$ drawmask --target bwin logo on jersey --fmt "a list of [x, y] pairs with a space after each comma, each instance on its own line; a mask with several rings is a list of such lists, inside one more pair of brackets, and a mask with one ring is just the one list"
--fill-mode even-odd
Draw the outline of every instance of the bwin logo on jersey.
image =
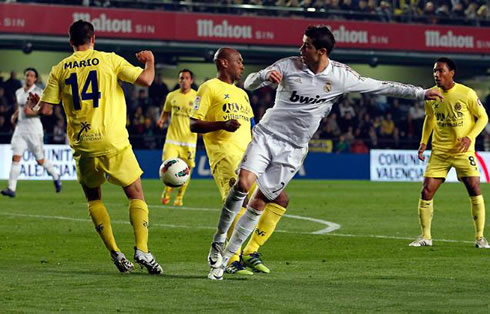
[[292, 102], [297, 102], [305, 104], [314, 104], [323, 103], [327, 101], [327, 98], [320, 98], [319, 94], [314, 97], [310, 97], [306, 96], [298, 95], [296, 91], [293, 91], [289, 100]]

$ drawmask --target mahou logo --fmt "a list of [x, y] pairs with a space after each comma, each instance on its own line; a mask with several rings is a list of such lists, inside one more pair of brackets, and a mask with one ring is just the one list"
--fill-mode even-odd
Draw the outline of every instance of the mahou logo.
[[343, 25], [341, 25], [336, 29], [328, 25], [328, 27], [332, 32], [335, 38], [336, 42], [347, 43], [368, 43], [368, 32], [363, 30], [349, 30]]
[[433, 30], [426, 30], [425, 33], [425, 42], [427, 47], [437, 47], [460, 48], [474, 48], [474, 36], [464, 36], [454, 35], [452, 31], [449, 31], [446, 33], [441, 34], [441, 32]]
[[252, 27], [249, 25], [237, 25], [229, 24], [227, 20], [223, 20], [221, 24], [214, 24], [214, 20], [202, 19], [198, 19], [197, 22], [198, 33], [198, 37], [206, 37], [225, 38], [248, 39], [252, 39]]
[[123, 33], [132, 33], [132, 21], [129, 19], [110, 19], [103, 13], [97, 16], [98, 17], [93, 17], [88, 13], [75, 12], [73, 15], [73, 21], [83, 20], [92, 23], [96, 31], [106, 32]]

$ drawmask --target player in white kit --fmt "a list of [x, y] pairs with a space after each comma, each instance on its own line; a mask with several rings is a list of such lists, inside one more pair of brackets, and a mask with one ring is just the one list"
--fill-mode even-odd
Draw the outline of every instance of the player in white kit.
[[[300, 168], [307, 153], [309, 141], [319, 126], [320, 122], [330, 111], [337, 98], [349, 92], [369, 93], [422, 100], [442, 98], [440, 92], [394, 82], [386, 82], [362, 77], [347, 65], [328, 59], [335, 44], [334, 36], [326, 26], [310, 26], [305, 31], [299, 56], [282, 59], [259, 72], [250, 74], [245, 81], [245, 88], [251, 90], [272, 84], [278, 84], [274, 106], [268, 110], [254, 129], [253, 138], [244, 155], [240, 166], [239, 179], [230, 191], [222, 209], [222, 213], [207, 261], [217, 261], [211, 267], [208, 278], [215, 280], [222, 279], [224, 268], [230, 258], [241, 246], [253, 230], [265, 206], [269, 202], [287, 204], [289, 200], [284, 189]], [[223, 250], [219, 249], [226, 236], [226, 232], [231, 224], [253, 182], [257, 181], [258, 188], [249, 202], [246, 211], [236, 224], [231, 239]]]
[[52, 176], [57, 193], [61, 191], [61, 182], [58, 174], [50, 161], [44, 159], [43, 140], [43, 127], [40, 118], [32, 109], [25, 105], [30, 92], [41, 96], [42, 90], [35, 84], [38, 78], [38, 72], [33, 68], [27, 68], [24, 72], [24, 86], [16, 91], [16, 96], [17, 108], [11, 118], [12, 124], [17, 120], [15, 130], [11, 140], [11, 148], [13, 152], [12, 162], [9, 176], [8, 187], [0, 192], [3, 196], [15, 197], [17, 181], [20, 171], [20, 162], [22, 154], [27, 150], [33, 153], [38, 164], [44, 168]]

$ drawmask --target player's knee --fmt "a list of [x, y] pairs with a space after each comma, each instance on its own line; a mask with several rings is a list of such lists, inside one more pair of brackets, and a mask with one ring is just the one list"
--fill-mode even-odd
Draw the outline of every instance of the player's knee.
[[289, 202], [289, 198], [287, 194], [285, 192], [281, 192], [281, 193], [275, 200], [274, 198], [274, 203], [278, 204], [279, 205], [284, 208], [287, 208]]

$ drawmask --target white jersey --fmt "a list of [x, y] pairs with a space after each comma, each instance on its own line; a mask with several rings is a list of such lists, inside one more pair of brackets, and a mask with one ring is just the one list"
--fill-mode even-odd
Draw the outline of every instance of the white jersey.
[[315, 75], [302, 61], [300, 57], [289, 57], [278, 61], [272, 65], [256, 73], [249, 74], [245, 82], [245, 89], [257, 89], [272, 83], [266, 80], [266, 75], [273, 70], [279, 71], [282, 75], [282, 79], [277, 89], [274, 106], [267, 111], [256, 127], [267, 133], [271, 133], [297, 147], [305, 147], [318, 128], [321, 120], [330, 112], [333, 104], [338, 97], [348, 92], [370, 93], [405, 98], [423, 100], [425, 93], [424, 88], [393, 82], [381, 81], [362, 77], [347, 65], [331, 60], [325, 70]]
[[16, 99], [18, 106], [18, 120], [16, 126], [15, 133], [27, 134], [25, 133], [34, 134], [43, 134], [43, 129], [41, 121], [40, 116], [36, 116], [28, 117], [24, 112], [24, 108], [28, 97], [30, 93], [36, 94], [40, 96], [43, 90], [34, 84], [28, 91], [24, 91], [24, 86], [16, 91]]

